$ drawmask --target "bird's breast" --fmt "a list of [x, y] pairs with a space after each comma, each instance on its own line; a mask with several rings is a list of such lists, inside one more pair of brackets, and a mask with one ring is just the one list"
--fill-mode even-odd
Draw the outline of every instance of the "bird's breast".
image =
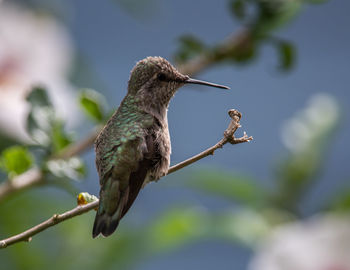
[[158, 180], [162, 177], [166, 175], [168, 171], [170, 163], [171, 145], [170, 140], [169, 131], [166, 124], [166, 127], [163, 127], [155, 131], [154, 136], [154, 141], [155, 153], [153, 157], [154, 159], [154, 164], [149, 171], [144, 185], [145, 185], [149, 182]]

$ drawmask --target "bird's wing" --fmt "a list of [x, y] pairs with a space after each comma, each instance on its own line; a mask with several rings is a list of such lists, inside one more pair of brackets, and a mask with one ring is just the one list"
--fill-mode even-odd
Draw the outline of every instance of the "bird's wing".
[[116, 167], [121, 170], [125, 167], [125, 170], [130, 170], [130, 167], [136, 166], [138, 162], [142, 159], [144, 153], [147, 152], [147, 145], [145, 140], [149, 129], [155, 120], [152, 116], [147, 114], [135, 113], [130, 116], [122, 113], [122, 109], [118, 115], [119, 110], [115, 113], [100, 133], [95, 142], [96, 161], [96, 165], [99, 176], [101, 187], [105, 178], [105, 175], [110, 173], [113, 167]]
[[[101, 188], [100, 193], [100, 202], [93, 229], [93, 238], [101, 233], [105, 236], [112, 234], [118, 226], [120, 220], [126, 213], [136, 198], [143, 184], [149, 170], [153, 163], [154, 141], [154, 136], [150, 135], [145, 129], [140, 129], [134, 137], [128, 134], [127, 138], [122, 136], [118, 139], [114, 139], [112, 147], [107, 151], [99, 150], [99, 147], [104, 147], [107, 145], [99, 145], [99, 141], [96, 142], [97, 166], [99, 172]], [[98, 156], [102, 154], [103, 152], [103, 156]]]
[[145, 139], [146, 146], [147, 151], [143, 153], [143, 158], [139, 162], [136, 170], [131, 173], [129, 177], [129, 190], [128, 199], [125, 205], [121, 214], [121, 219], [125, 215], [135, 200], [144, 183], [148, 173], [151, 168], [158, 162], [158, 158], [160, 158], [158, 154], [158, 149], [156, 141], [155, 143], [156, 138], [155, 138], [154, 134], [148, 134]]

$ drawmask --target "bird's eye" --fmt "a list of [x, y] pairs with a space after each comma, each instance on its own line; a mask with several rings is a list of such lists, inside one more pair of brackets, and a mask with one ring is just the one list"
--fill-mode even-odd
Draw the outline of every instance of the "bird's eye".
[[162, 81], [166, 81], [167, 79], [166, 75], [163, 73], [159, 73], [157, 76], [158, 80]]

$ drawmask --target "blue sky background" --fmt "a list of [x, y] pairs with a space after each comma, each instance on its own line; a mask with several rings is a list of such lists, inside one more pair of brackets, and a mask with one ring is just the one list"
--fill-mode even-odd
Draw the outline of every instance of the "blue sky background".
[[[245, 66], [218, 66], [199, 74], [197, 78], [228, 85], [232, 88], [229, 92], [197, 86], [181, 88], [172, 101], [169, 110], [169, 122], [173, 152], [171, 159], [173, 165], [216, 143], [221, 137], [229, 121], [227, 114], [228, 109], [235, 108], [243, 113], [242, 130], [255, 137], [252, 143], [233, 146], [228, 145], [211, 156], [182, 171], [162, 179], [159, 183], [150, 185], [142, 191], [130, 212], [121, 225], [137, 220], [140, 216], [146, 220], [172, 204], [185, 203], [206, 207], [212, 209], [228, 207], [228, 203], [199, 194], [172, 184], [185, 174], [206, 166], [249, 175], [267, 187], [273, 188], [272, 175], [274, 164], [286, 151], [281, 141], [281, 126], [299, 110], [305, 107], [310, 97], [317, 93], [327, 93], [335, 97], [342, 109], [343, 119], [326, 158], [326, 165], [321, 180], [301, 203], [304, 215], [311, 215], [329, 197], [334, 195], [349, 178], [349, 168], [350, 152], [348, 139], [350, 135], [349, 114], [350, 96], [349, 92], [350, 78], [350, 34], [349, 30], [350, 22], [350, 2], [346, 0], [334, 0], [321, 5], [306, 6], [300, 16], [275, 35], [293, 42], [297, 49], [297, 64], [290, 73], [281, 73], [276, 70], [278, 62], [276, 51], [272, 47], [264, 46], [255, 62]], [[208, 1], [154, 1], [140, 13], [127, 11], [122, 5], [110, 0], [90, 1], [67, 0], [54, 2], [62, 12], [77, 47], [98, 77], [100, 88], [95, 89], [105, 95], [111, 107], [117, 107], [125, 94], [130, 70], [138, 60], [151, 55], [160, 55], [170, 60], [177, 47], [177, 38], [183, 34], [194, 34], [209, 44], [214, 44], [239, 29], [240, 25], [228, 12], [228, 0]], [[215, 241], [204, 240], [176, 252], [151, 259], [137, 269], [192, 269], [196, 267], [203, 269], [244, 269], [252, 252], [243, 247]], [[94, 166], [94, 154], [92, 150], [84, 156], [89, 166], [89, 177], [79, 188], [98, 195], [98, 181]], [[93, 87], [87, 81], [78, 87]], [[84, 131], [89, 129], [84, 124]]]
[[[348, 1], [334, 0], [325, 4], [307, 6], [300, 16], [276, 35], [294, 42], [298, 53], [296, 68], [288, 73], [279, 73], [275, 68], [278, 62], [276, 52], [272, 47], [266, 46], [260, 51], [260, 55], [254, 63], [244, 66], [234, 66], [224, 65], [215, 67], [200, 74], [197, 78], [225, 84], [232, 88], [229, 92], [197, 86], [181, 88], [172, 101], [169, 110], [169, 123], [173, 147], [172, 162], [174, 164], [215, 143], [221, 136], [228, 123], [227, 110], [234, 107], [243, 113], [243, 129], [255, 137], [252, 143], [232, 147], [226, 146], [213, 157], [209, 157], [193, 166], [208, 165], [249, 173], [262, 181], [268, 181], [273, 163], [284, 150], [281, 140], [281, 126], [300, 109], [304, 108], [312, 95], [318, 93], [328, 93], [334, 96], [341, 106], [344, 118], [329, 155], [328, 164], [325, 172], [326, 176], [337, 175], [340, 179], [348, 176], [348, 168], [344, 165], [350, 158], [349, 151], [345, 151], [350, 130], [348, 119], [350, 98], [348, 90], [349, 83], [350, 35], [348, 28], [350, 21], [347, 11], [350, 6]], [[68, 23], [77, 46], [86, 58], [102, 83], [101, 89], [96, 89], [105, 95], [111, 107], [117, 107], [126, 93], [127, 81], [131, 69], [138, 60], [150, 55], [160, 55], [170, 60], [177, 47], [176, 39], [183, 33], [195, 34], [209, 44], [222, 40], [230, 33], [238, 29], [239, 23], [233, 20], [227, 9], [227, 1], [201, 1], [200, 6], [197, 2], [177, 1], [155, 1], [155, 10], [151, 9], [151, 16], [143, 15], [136, 17], [111, 1], [105, 0], [98, 3], [74, 1], [64, 7], [69, 7]], [[334, 183], [330, 183], [326, 189], [334, 187]], [[80, 87], [92, 87], [88, 83]]]

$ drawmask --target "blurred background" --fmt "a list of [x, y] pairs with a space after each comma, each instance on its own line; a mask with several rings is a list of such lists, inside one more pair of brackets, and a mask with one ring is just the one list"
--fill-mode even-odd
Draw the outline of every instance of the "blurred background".
[[[168, 115], [172, 146], [171, 164], [175, 164], [213, 145], [220, 139], [229, 122], [227, 111], [233, 107], [243, 114], [239, 135], [246, 131], [255, 138], [252, 142], [233, 146], [227, 144], [215, 154], [147, 186], [141, 193], [115, 234], [108, 238], [91, 239], [94, 211], [66, 221], [39, 234], [29, 243], [18, 243], [0, 251], [1, 269], [195, 269], [267, 269], [350, 270], [350, 191], [348, 163], [350, 159], [349, 90], [350, 2], [345, 0], [221, 0], [214, 1], [106, 0], [95, 1], [60, 0], [1, 0], [0, 8], [0, 240], [19, 233], [56, 214], [76, 207], [76, 195], [82, 192], [98, 195], [99, 188], [92, 146], [73, 157], [65, 154], [74, 145], [89, 137], [117, 108], [125, 94], [130, 71], [137, 61], [148, 56], [163, 56], [184, 72], [196, 78], [231, 86], [230, 91], [194, 86], [181, 88], [171, 102]], [[16, 182], [34, 170], [44, 176], [26, 188], [12, 189]]]

